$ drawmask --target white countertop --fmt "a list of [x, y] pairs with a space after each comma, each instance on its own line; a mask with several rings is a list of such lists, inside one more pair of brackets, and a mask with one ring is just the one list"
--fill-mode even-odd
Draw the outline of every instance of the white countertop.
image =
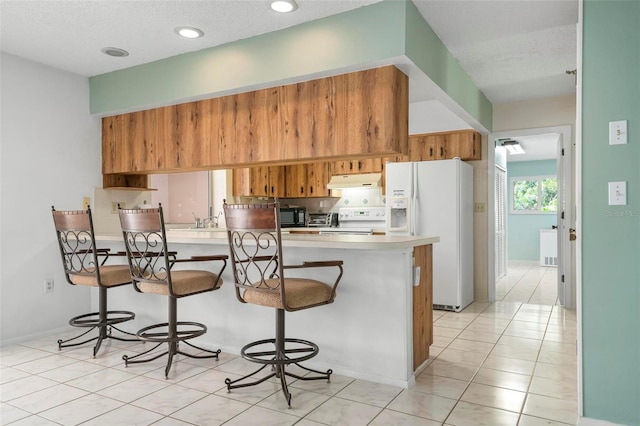
[[[290, 247], [332, 248], [341, 249], [374, 250], [405, 249], [439, 242], [439, 237], [405, 236], [370, 235], [314, 234], [290, 234], [283, 230], [282, 236], [283, 246]], [[188, 244], [227, 244], [227, 238], [226, 229], [220, 228], [205, 228], [201, 229], [173, 229], [167, 230], [167, 238], [169, 243]], [[122, 241], [122, 233], [103, 233], [95, 236], [98, 241]], [[294, 228], [298, 230], [317, 230], [317, 228]]]

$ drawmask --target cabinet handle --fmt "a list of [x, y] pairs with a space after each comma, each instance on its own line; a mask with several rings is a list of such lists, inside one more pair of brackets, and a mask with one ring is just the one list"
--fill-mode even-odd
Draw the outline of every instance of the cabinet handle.
[[431, 146], [429, 149], [429, 156], [432, 157], [433, 157], [433, 149]]
[[264, 187], [264, 193], [267, 194], [268, 194], [268, 187], [266, 184]]
[[441, 157], [444, 156], [443, 149], [443, 147], [440, 147], [440, 155]]
[[304, 188], [302, 185], [300, 188], [300, 194], [304, 194]]
[[313, 194], [313, 186], [311, 186], [310, 189], [310, 195]]
[[358, 169], [361, 170], [362, 168], [362, 166], [361, 161], [358, 161]]
[[351, 160], [349, 166], [350, 171], [353, 170], [353, 163]]

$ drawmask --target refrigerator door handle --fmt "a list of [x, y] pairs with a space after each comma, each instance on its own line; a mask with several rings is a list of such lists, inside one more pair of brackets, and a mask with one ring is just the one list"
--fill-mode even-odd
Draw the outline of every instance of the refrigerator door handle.
[[410, 216], [410, 235], [412, 236], [416, 235], [417, 231], [416, 227], [417, 215], [417, 210], [418, 178], [418, 166], [416, 163], [412, 163], [412, 181], [410, 211], [408, 212]]

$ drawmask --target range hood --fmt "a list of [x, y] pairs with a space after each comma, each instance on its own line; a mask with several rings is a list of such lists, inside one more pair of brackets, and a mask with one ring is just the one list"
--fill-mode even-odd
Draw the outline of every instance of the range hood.
[[327, 189], [337, 189], [360, 188], [372, 188], [374, 187], [379, 188], [381, 185], [381, 181], [382, 173], [369, 173], [367, 174], [360, 174], [338, 175], [332, 176], [330, 181], [327, 185]]

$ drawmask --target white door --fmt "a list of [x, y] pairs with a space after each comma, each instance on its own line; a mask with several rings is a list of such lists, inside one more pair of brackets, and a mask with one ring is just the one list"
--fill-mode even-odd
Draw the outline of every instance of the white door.
[[507, 202], [506, 198], [507, 184], [507, 178], [506, 171], [502, 168], [496, 165], [495, 170], [495, 259], [495, 278], [496, 282], [503, 278], [507, 272], [507, 246], [506, 217]]
[[558, 261], [557, 280], [558, 300], [561, 305], [570, 308], [574, 308], [572, 293], [572, 274], [573, 250], [571, 236], [573, 226], [572, 171], [572, 154], [570, 142], [560, 133], [558, 143], [557, 180], [558, 178], [558, 202], [557, 223], [558, 229], [557, 236]]

